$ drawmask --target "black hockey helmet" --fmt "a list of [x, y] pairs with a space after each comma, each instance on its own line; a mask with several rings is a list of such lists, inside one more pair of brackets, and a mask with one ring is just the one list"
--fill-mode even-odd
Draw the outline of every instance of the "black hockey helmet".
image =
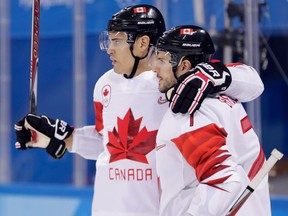
[[150, 43], [154, 45], [156, 44], [157, 40], [163, 33], [166, 29], [164, 19], [160, 11], [155, 7], [150, 5], [144, 4], [138, 4], [140, 5], [130, 6], [125, 8], [112, 16], [108, 23], [106, 31], [117, 31], [126, 32], [128, 35], [128, 43], [134, 43], [137, 36], [140, 35], [148, 35], [150, 38]]
[[210, 36], [207, 31], [202, 28], [198, 26], [190, 25], [184, 25], [182, 26], [178, 26], [171, 29], [167, 31], [160, 37], [156, 46], [157, 50], [161, 51], [161, 50], [169, 52], [171, 55], [171, 63], [174, 69], [178, 66], [179, 62], [185, 57], [192, 63], [193, 67], [202, 62], [208, 62], [211, 56], [215, 51], [214, 45], [212, 40]]
[[135, 60], [133, 68], [129, 75], [125, 74], [123, 75], [127, 78], [133, 78], [139, 65], [139, 61], [147, 57], [148, 53], [142, 57], [135, 56], [133, 52], [133, 45], [137, 37], [145, 35], [149, 36], [150, 40], [150, 46], [155, 45], [158, 39], [163, 33], [166, 29], [164, 19], [160, 11], [155, 7], [150, 5], [144, 4], [138, 4], [140, 5], [129, 6], [115, 14], [112, 17], [109, 21], [106, 31], [102, 33], [100, 33], [99, 38], [100, 48], [103, 50], [108, 50], [110, 42], [109, 39], [109, 32], [125, 32], [127, 35], [127, 43], [130, 44], [130, 49], [131, 53]]

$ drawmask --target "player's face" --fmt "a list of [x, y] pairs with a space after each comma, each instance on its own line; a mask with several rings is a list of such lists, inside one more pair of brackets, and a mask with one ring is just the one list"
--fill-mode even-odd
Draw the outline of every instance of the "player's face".
[[117, 73], [124, 74], [131, 70], [133, 66], [134, 62], [134, 59], [130, 51], [130, 46], [127, 42], [127, 34], [124, 32], [110, 32], [109, 35], [109, 44], [107, 49], [107, 53], [110, 55], [110, 59], [112, 63], [115, 72]]
[[174, 85], [176, 84], [176, 79], [173, 73], [171, 61], [171, 55], [169, 52], [161, 51], [155, 51], [151, 57], [150, 61], [152, 68], [153, 71], [157, 73], [157, 77], [159, 80], [159, 85], [158, 87], [160, 92], [164, 93], [170, 88]]

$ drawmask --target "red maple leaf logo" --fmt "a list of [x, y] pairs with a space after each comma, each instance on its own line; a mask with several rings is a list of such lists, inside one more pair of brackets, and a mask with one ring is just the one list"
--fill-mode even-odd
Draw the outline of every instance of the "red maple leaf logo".
[[146, 155], [154, 149], [156, 145], [156, 138], [157, 130], [149, 131], [144, 127], [139, 131], [140, 126], [142, 119], [142, 117], [135, 120], [130, 108], [123, 119], [117, 118], [118, 132], [114, 126], [112, 133], [110, 130], [108, 133], [109, 141], [107, 144], [107, 148], [111, 155], [110, 159], [110, 163], [113, 162], [124, 159], [128, 159], [148, 164], [147, 160]]
[[109, 94], [109, 90], [105, 89], [103, 93], [104, 96], [107, 96]]

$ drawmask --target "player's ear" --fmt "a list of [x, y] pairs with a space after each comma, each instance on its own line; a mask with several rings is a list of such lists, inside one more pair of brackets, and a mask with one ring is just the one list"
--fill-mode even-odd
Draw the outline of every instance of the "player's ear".
[[184, 73], [192, 69], [192, 65], [190, 61], [186, 59], [184, 59], [181, 63], [181, 69], [183, 73], [184, 71]]
[[176, 76], [179, 77], [187, 72], [192, 69], [192, 65], [190, 61], [184, 58], [179, 64], [179, 66], [177, 66]]
[[149, 48], [150, 40], [149, 36], [145, 35], [141, 36], [139, 36], [136, 41], [135, 40], [133, 52], [135, 56], [143, 57], [147, 55]]
[[148, 49], [150, 43], [150, 39], [149, 36], [145, 35], [142, 36], [137, 39], [137, 41], [139, 44], [141, 50], [145, 50]]

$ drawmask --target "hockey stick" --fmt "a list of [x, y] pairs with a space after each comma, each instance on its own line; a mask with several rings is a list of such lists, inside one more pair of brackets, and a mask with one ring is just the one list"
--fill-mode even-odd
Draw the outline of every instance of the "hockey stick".
[[279, 159], [280, 160], [283, 156], [283, 154], [276, 149], [272, 149], [274, 150], [271, 153], [271, 155], [250, 183], [236, 201], [233, 205], [229, 211], [226, 215], [227, 216], [234, 216], [246, 201], [249, 197], [254, 191], [261, 182], [263, 179], [269, 172]]
[[33, 0], [32, 13], [32, 19], [31, 46], [31, 51], [30, 72], [30, 101], [29, 99], [30, 105], [30, 113], [36, 114], [37, 108], [37, 91], [38, 71], [39, 50], [39, 37], [40, 17], [40, 0]]

